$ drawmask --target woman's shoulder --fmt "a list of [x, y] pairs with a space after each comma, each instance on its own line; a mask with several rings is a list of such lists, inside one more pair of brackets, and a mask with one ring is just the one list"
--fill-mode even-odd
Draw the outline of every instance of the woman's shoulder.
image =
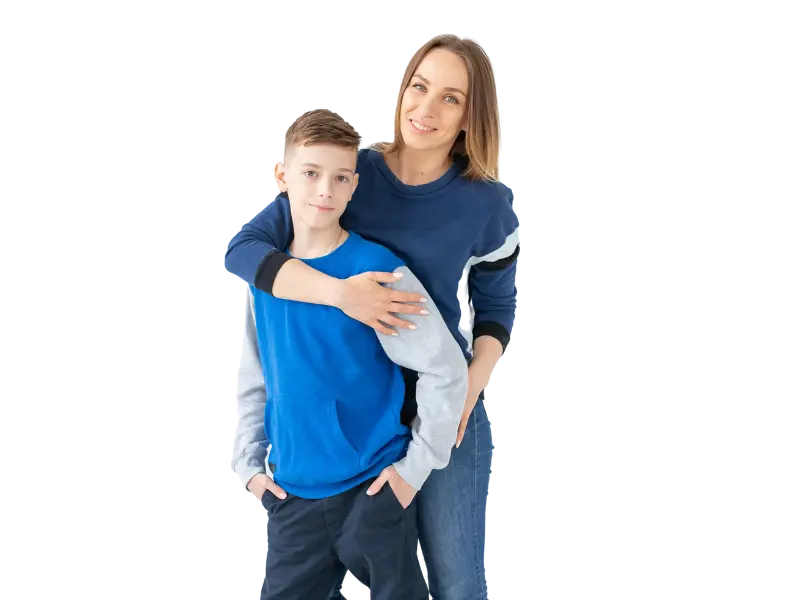
[[499, 181], [487, 180], [471, 180], [464, 177], [460, 177], [459, 182], [462, 188], [462, 193], [466, 192], [470, 197], [470, 201], [474, 204], [480, 206], [481, 210], [488, 212], [490, 216], [503, 216], [512, 217], [514, 214], [513, 204], [514, 196], [511, 188]]
[[381, 144], [375, 143], [368, 146], [358, 149], [358, 161], [366, 160], [371, 159], [375, 155], [379, 153], [380, 151]]

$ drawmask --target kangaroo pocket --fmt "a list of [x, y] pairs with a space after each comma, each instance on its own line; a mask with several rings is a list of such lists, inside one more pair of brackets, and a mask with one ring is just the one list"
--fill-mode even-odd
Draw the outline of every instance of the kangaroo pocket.
[[359, 473], [359, 453], [344, 435], [340, 426], [336, 399], [328, 397], [274, 396], [268, 401], [269, 436], [275, 451], [275, 479], [299, 486], [311, 486], [345, 481]]

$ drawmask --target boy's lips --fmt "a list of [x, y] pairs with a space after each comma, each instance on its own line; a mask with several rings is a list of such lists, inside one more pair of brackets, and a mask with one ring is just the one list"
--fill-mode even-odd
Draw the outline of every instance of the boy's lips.
[[331, 212], [335, 209], [332, 207], [328, 207], [319, 205], [311, 204], [311, 206], [321, 211], [326, 212]]

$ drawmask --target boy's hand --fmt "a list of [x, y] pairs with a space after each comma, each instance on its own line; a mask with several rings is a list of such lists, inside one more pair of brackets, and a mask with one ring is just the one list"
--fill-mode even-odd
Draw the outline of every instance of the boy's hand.
[[393, 493], [404, 509], [408, 508], [415, 496], [417, 491], [398, 474], [394, 466], [390, 466], [384, 469], [367, 491], [367, 494], [371, 496], [379, 492], [382, 488], [384, 484], [388, 482]]
[[247, 489], [255, 495], [260, 501], [262, 498], [264, 493], [268, 491], [278, 498], [283, 500], [287, 497], [286, 492], [269, 477], [262, 473], [259, 473], [251, 478], [247, 485]]

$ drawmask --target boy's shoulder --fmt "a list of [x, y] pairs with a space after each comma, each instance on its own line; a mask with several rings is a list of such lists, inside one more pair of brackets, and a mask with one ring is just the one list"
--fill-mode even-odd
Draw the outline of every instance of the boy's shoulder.
[[366, 239], [352, 231], [348, 233], [353, 239], [358, 272], [373, 271], [382, 271], [391, 272], [401, 267], [406, 263], [386, 247], [373, 241]]

